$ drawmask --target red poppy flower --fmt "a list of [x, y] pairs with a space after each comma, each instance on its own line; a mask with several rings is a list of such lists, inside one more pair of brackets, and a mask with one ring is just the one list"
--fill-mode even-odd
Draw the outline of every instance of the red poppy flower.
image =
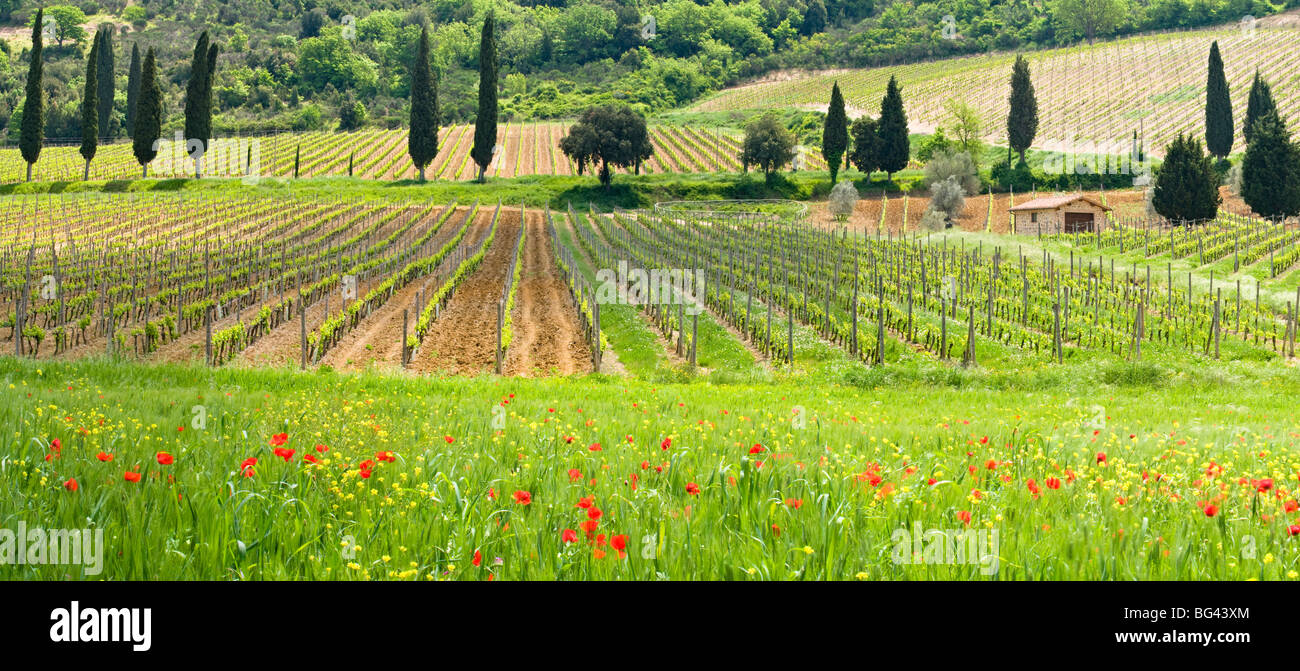
[[1098, 452], [1096, 456], [1096, 462], [1100, 464], [1100, 463], [1106, 463], [1107, 457], [1104, 452]]
[[1292, 536], [1300, 535], [1300, 524], [1292, 525], [1288, 526], [1288, 534]]
[[565, 529], [562, 533], [562, 542], [567, 543], [572, 543], [577, 542], [578, 538], [576, 530], [571, 529]]
[[318, 459], [312, 455], [306, 454], [302, 456], [303, 461], [313, 464], [317, 464], [320, 463]]
[[327, 446], [320, 444], [315, 445], [315, 450], [319, 453], [326, 453], [329, 449]]
[[597, 520], [603, 515], [602, 511], [597, 507], [593, 505], [587, 509], [587, 514], [590, 519]]
[[166, 452], [157, 452], [156, 457], [157, 463], [161, 465], [172, 465], [174, 462], [174, 456]]
[[582, 497], [577, 504], [574, 505], [577, 507], [587, 509], [593, 506], [594, 499], [594, 495], [592, 496]]
[[1208, 504], [1203, 509], [1204, 514], [1208, 517], [1214, 517], [1218, 513], [1219, 509], [1216, 505]]
[[451, 436], [447, 435], [448, 436], [444, 436], [444, 439], [447, 444], [451, 444], [453, 443], [455, 439]]
[[528, 491], [522, 490], [518, 490], [514, 492], [514, 499], [517, 504], [524, 505], [529, 505], [531, 502], [531, 495]]
[[802, 508], [803, 499], [787, 498], [784, 502], [786, 506], [792, 507], [796, 509]]
[[594, 443], [589, 446], [589, 451], [601, 451], [601, 444], [599, 443]]
[[59, 438], [55, 438], [50, 441], [50, 446], [51, 450], [57, 453], [61, 451], [61, 442]]
[[281, 433], [273, 435], [270, 441], [270, 446], [277, 447], [283, 445], [287, 442], [288, 438], [287, 433]]
[[128, 482], [134, 483], [138, 483], [141, 478], [141, 474], [139, 472], [129, 471], [124, 472], [124, 479]]
[[471, 562], [473, 566], [478, 567], [481, 565], [482, 557], [480, 550], [476, 550], [474, 554], [473, 558]]
[[625, 557], [626, 555], [625, 551], [627, 542], [627, 536], [623, 534], [613, 536], [610, 540], [610, 545], [617, 553], [620, 559]]
[[64, 482], [64, 488], [68, 491], [73, 492], [77, 491], [79, 486], [77, 481], [75, 478], [71, 478]]
[[691, 482], [686, 484], [686, 492], [691, 495], [698, 495], [700, 492], [700, 488], [695, 482]]
[[968, 527], [971, 522], [972, 517], [970, 512], [965, 510], [957, 512], [957, 518], [961, 521]]
[[591, 519], [583, 521], [580, 525], [585, 533], [590, 537], [595, 532], [598, 527], [599, 523], [597, 520]]
[[1297, 512], [1295, 511], [1300, 510], [1300, 504], [1295, 499], [1291, 499], [1284, 503], [1284, 508], [1285, 512], [1290, 513]]
[[274, 455], [281, 458], [286, 462], [291, 460], [295, 453], [294, 449], [282, 447], [278, 447], [273, 450]]
[[102, 462], [110, 462], [114, 459], [113, 455], [100, 451], [97, 455], [97, 459]]
[[1056, 490], [1060, 488], [1061, 483], [1059, 479], [1053, 476], [1045, 479], [1045, 485], [1050, 489]]
[[576, 469], [569, 469], [568, 474], [571, 482], [575, 482], [581, 479], [581, 474], [580, 470], [575, 468]]
[[671, 438], [665, 437], [661, 443], [661, 450], [668, 450], [671, 446]]
[[763, 452], [765, 448], [761, 444], [755, 443], [749, 450], [749, 454], [758, 454]]

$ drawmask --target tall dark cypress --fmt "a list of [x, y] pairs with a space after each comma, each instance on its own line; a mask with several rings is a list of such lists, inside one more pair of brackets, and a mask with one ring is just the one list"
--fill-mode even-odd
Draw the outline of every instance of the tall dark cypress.
[[115, 66], [113, 40], [113, 27], [107, 27], [98, 32], [101, 36], [97, 64], [97, 104], [98, 126], [100, 134], [105, 137], [110, 138], [114, 135], [112, 123], [112, 116], [114, 105], [115, 75]]
[[1022, 55], [1018, 55], [1013, 67], [1007, 126], [1010, 149], [1018, 153], [1020, 162], [1025, 162], [1025, 152], [1032, 144], [1037, 132], [1039, 122], [1036, 95], [1032, 82], [1028, 64]]
[[425, 168], [436, 157], [438, 150], [438, 125], [437, 80], [430, 67], [428, 33], [427, 26], [422, 31], [416, 61], [412, 70], [411, 84], [410, 128], [408, 136], [408, 152], [419, 172], [419, 181], [425, 181]]
[[38, 160], [42, 149], [45, 117], [44, 112], [42, 50], [43, 8], [38, 10], [33, 24], [31, 58], [26, 85], [26, 96], [24, 104], [20, 136], [20, 152], [27, 164], [26, 181], [30, 182], [34, 163]]
[[185, 135], [188, 150], [194, 159], [195, 177], [201, 177], [201, 158], [208, 148], [208, 143], [211, 137], [211, 92], [217, 49], [216, 44], [210, 44], [208, 33], [204, 31], [200, 36], [192, 53], [191, 76], [186, 89], [185, 112]]
[[485, 19], [481, 37], [479, 60], [480, 75], [478, 94], [478, 108], [475, 123], [474, 143], [471, 150], [471, 156], [479, 168], [479, 181], [484, 182], [486, 170], [493, 158], [497, 140], [498, 95], [497, 88], [497, 53], [494, 32], [494, 17], [491, 10]]
[[849, 140], [848, 131], [848, 123], [843, 97], [836, 81], [833, 85], [830, 102], [823, 129], [822, 148], [822, 154], [828, 165], [832, 184], [836, 182], [842, 159], [848, 147]]
[[888, 179], [892, 180], [892, 174], [907, 167], [910, 157], [910, 144], [907, 120], [901, 95], [901, 89], [892, 75], [887, 86], [886, 94], [882, 100], [881, 111], [877, 124], [877, 130], [879, 143], [877, 147], [881, 170], [886, 171]]
[[91, 162], [97, 152], [98, 140], [98, 77], [99, 53], [104, 43], [103, 32], [96, 34], [87, 58], [85, 80], [81, 110], [82, 142], [79, 151], [85, 162], [83, 180], [88, 180]]
[[158, 78], [155, 51], [151, 46], [147, 52], [141, 69], [140, 86], [134, 119], [133, 152], [138, 162], [142, 167], [142, 176], [147, 177], [147, 165], [157, 156], [157, 142], [161, 134], [162, 116], [162, 94]]
[[1231, 152], [1234, 138], [1234, 129], [1229, 89], [1224, 72], [1224, 66], [1216, 40], [1212, 45], [1209, 57], [1206, 96], [1206, 148], [1209, 153], [1224, 160]]
[[1252, 126], [1257, 121], [1277, 108], [1271, 93], [1271, 87], [1268, 82], [1261, 77], [1259, 71], [1256, 70], [1249, 95], [1243, 129], [1245, 141], [1249, 144], [1253, 136]]
[[139, 97], [141, 72], [141, 59], [138, 44], [133, 44], [130, 68], [128, 76], [126, 122], [127, 135], [134, 136], [134, 130], [135, 108]]
[[1300, 147], [1291, 139], [1289, 131], [1275, 109], [1271, 110], [1257, 120], [1252, 132], [1252, 140], [1247, 147], [1242, 164], [1242, 198], [1257, 215], [1275, 220], [1300, 214]]

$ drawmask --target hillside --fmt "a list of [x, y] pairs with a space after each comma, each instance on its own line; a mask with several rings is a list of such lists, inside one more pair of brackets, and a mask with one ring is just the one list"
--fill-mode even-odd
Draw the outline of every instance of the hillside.
[[[1252, 32], [1235, 25], [1192, 31], [1164, 33], [1027, 53], [1038, 98], [1040, 126], [1033, 146], [1048, 150], [1117, 153], [1127, 150], [1134, 131], [1143, 134], [1148, 151], [1157, 155], [1178, 133], [1204, 134], [1205, 63], [1211, 43], [1217, 40], [1224, 56], [1238, 134], [1234, 151], [1245, 149], [1240, 133], [1251, 79], [1257, 69], [1273, 85], [1279, 109], [1288, 120], [1300, 117], [1300, 61], [1298, 15], [1291, 13], [1260, 20]], [[876, 115], [890, 75], [899, 77], [912, 132], [928, 132], [953, 121], [943, 105], [950, 100], [963, 101], [979, 110], [987, 140], [1005, 144], [1010, 72], [1015, 53], [1005, 52], [889, 67], [785, 73], [721, 92], [695, 105], [692, 110], [710, 112], [786, 107], [824, 110], [832, 84], [838, 81], [853, 115]]]

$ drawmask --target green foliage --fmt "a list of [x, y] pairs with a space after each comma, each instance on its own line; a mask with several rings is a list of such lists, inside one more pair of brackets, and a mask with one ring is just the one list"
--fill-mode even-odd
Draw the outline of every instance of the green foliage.
[[1009, 144], [1012, 150], [1018, 153], [1022, 164], [1025, 159], [1025, 152], [1031, 145], [1037, 133], [1039, 120], [1037, 102], [1028, 64], [1022, 55], [1017, 55], [1013, 68], [1007, 125]]
[[128, 77], [126, 124], [128, 135], [134, 137], [134, 125], [136, 114], [136, 107], [140, 92], [141, 82], [141, 58], [138, 44], [132, 44], [132, 55]]
[[1252, 126], [1255, 122], [1276, 109], [1276, 105], [1273, 98], [1270, 84], [1262, 78], [1258, 70], [1256, 70], [1248, 98], [1246, 113], [1243, 125], [1244, 138], [1249, 145], [1253, 136]]
[[881, 111], [877, 124], [879, 168], [889, 174], [891, 180], [892, 174], [907, 167], [910, 156], [910, 145], [907, 120], [900, 89], [895, 78], [891, 76], [881, 106]]
[[141, 70], [140, 89], [134, 116], [133, 153], [138, 163], [147, 170], [147, 166], [157, 155], [156, 143], [161, 135], [162, 121], [162, 91], [159, 83], [155, 51], [151, 46], [146, 54]]
[[497, 95], [497, 50], [494, 33], [495, 15], [490, 11], [483, 23], [480, 42], [479, 57], [478, 107], [475, 122], [474, 142], [471, 149], [471, 156], [479, 168], [479, 182], [485, 181], [486, 170], [497, 150], [498, 99]]
[[1104, 37], [1116, 31], [1125, 19], [1128, 4], [1126, 0], [1056, 0], [1051, 5], [1052, 19], [1059, 33], [1072, 39], [1085, 38], [1090, 44], [1098, 37]]
[[869, 117], [863, 116], [854, 121], [851, 127], [851, 133], [853, 140], [853, 147], [848, 160], [860, 171], [867, 174], [871, 173], [880, 168], [879, 153], [879, 144], [876, 121]]
[[1217, 41], [1212, 43], [1208, 61], [1208, 68], [1205, 115], [1206, 133], [1206, 148], [1213, 155], [1225, 160], [1231, 151], [1235, 133], [1234, 129], [1229, 89], [1224, 72], [1224, 68]]
[[411, 79], [410, 130], [408, 137], [408, 152], [418, 171], [420, 180], [424, 182], [424, 172], [426, 167], [438, 154], [438, 128], [437, 77], [430, 67], [428, 33], [426, 27], [422, 32], [417, 56], [412, 69]]
[[612, 104], [588, 109], [565, 137], [560, 140], [559, 146], [562, 153], [578, 165], [578, 170], [581, 175], [586, 165], [599, 165], [599, 180], [607, 190], [612, 181], [611, 166], [623, 168], [639, 168], [640, 164], [652, 156], [653, 149], [646, 126], [644, 117], [627, 105]]
[[746, 125], [741, 157], [742, 165], [747, 169], [749, 165], [758, 166], [765, 174], [769, 182], [775, 172], [792, 161], [795, 155], [795, 138], [774, 115], [764, 114]]
[[28, 181], [30, 181], [31, 165], [38, 160], [43, 143], [45, 122], [43, 82], [42, 37], [43, 10], [38, 10], [33, 22], [32, 37], [32, 48], [30, 52], [30, 63], [26, 85], [26, 94], [21, 122], [20, 150], [24, 159], [28, 164]]
[[[823, 128], [822, 147], [822, 155], [828, 165], [833, 185], [836, 181], [841, 162], [849, 143], [848, 122], [843, 98], [837, 83], [833, 85], [831, 99]], [[822, 13], [826, 12], [823, 6]]]
[[1290, 217], [1300, 215], [1300, 146], [1291, 139], [1290, 132], [1275, 110], [1270, 110], [1254, 123], [1252, 141], [1248, 146], [1242, 164], [1242, 197], [1256, 214], [1270, 218]]
[[[75, 44], [79, 44], [86, 39], [87, 34], [83, 26], [87, 21], [85, 13], [79, 8], [68, 5], [56, 5], [48, 8], [49, 15], [55, 20], [55, 39], [61, 48], [66, 40], [72, 40]], [[34, 25], [41, 25], [39, 21]]]
[[90, 162], [95, 156], [98, 145], [98, 106], [97, 102], [98, 88], [97, 78], [98, 74], [99, 50], [104, 44], [102, 31], [95, 38], [87, 58], [84, 90], [81, 108], [82, 140], [79, 152], [85, 161], [88, 172]]
[[1204, 154], [1200, 141], [1180, 134], [1167, 148], [1164, 162], [1157, 174], [1154, 189], [1153, 206], [1160, 215], [1176, 223], [1202, 222], [1212, 219], [1216, 216], [1220, 200], [1218, 185], [1209, 156]]
[[[194, 157], [196, 177], [200, 171], [200, 156], [206, 149], [212, 134], [212, 99], [211, 94], [218, 47], [210, 42], [208, 32], [204, 31], [196, 42], [191, 61], [190, 75], [186, 88], [184, 134], [187, 143], [197, 142], [199, 155]], [[187, 151], [193, 150], [187, 146]]]
[[98, 131], [102, 136], [110, 139], [117, 136], [118, 122], [114, 115], [115, 83], [115, 62], [113, 40], [113, 28], [107, 27], [97, 32], [100, 43], [96, 62], [97, 76], [97, 111]]

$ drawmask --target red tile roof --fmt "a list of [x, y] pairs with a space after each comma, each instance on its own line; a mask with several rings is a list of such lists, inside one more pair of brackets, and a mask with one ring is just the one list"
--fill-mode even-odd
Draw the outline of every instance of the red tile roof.
[[1063, 196], [1042, 197], [1011, 207], [1008, 211], [1030, 211], [1053, 210], [1080, 200], [1083, 200], [1097, 207], [1108, 211], [1112, 209], [1088, 196], [1078, 195], [1067, 195]]

